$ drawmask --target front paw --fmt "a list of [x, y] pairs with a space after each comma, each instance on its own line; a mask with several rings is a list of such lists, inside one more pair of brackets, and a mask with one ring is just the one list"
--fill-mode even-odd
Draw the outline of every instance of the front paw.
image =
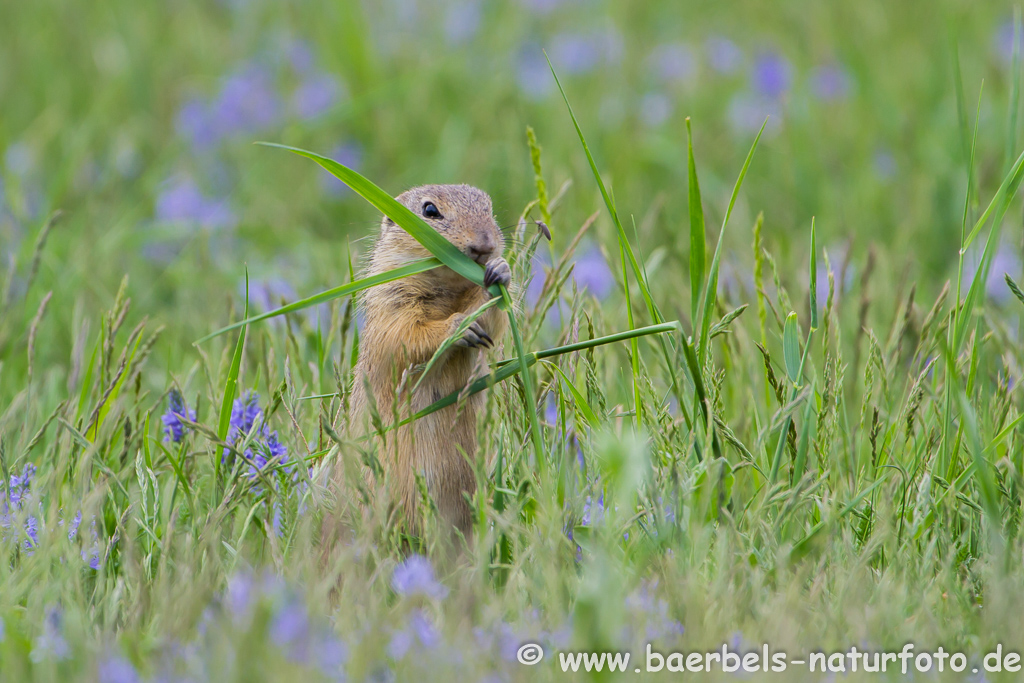
[[497, 257], [487, 262], [485, 267], [484, 282], [484, 286], [488, 288], [493, 285], [498, 284], [506, 287], [510, 284], [511, 278], [511, 270], [509, 265], [503, 257]]
[[[493, 340], [478, 322], [474, 321], [464, 330], [458, 339], [454, 342], [456, 346], [464, 348], [491, 348], [494, 344]], [[460, 313], [453, 321], [452, 332], [456, 332], [458, 328], [462, 323], [466, 316]]]

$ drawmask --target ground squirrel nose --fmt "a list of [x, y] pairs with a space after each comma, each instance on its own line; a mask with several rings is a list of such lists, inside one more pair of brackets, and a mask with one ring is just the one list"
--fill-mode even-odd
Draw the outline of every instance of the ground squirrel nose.
[[468, 245], [467, 250], [467, 255], [477, 262], [483, 265], [490, 259], [494, 252], [495, 246], [494, 240], [488, 236]]

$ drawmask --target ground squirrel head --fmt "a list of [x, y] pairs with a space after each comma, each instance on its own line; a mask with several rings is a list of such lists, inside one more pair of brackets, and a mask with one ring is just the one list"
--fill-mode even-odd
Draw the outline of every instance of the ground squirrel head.
[[[477, 188], [467, 185], [426, 185], [413, 188], [399, 195], [396, 199], [420, 217], [465, 254], [481, 265], [500, 255], [504, 248], [504, 239], [493, 215], [492, 203], [488, 194]], [[400, 251], [405, 259], [412, 260], [432, 256], [425, 248], [386, 216], [382, 221], [380, 241], [386, 245], [389, 252]]]

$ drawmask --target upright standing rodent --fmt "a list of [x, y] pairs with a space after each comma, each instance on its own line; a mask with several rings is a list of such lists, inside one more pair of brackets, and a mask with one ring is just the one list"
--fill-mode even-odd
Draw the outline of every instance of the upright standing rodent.
[[[442, 343], [454, 333], [466, 317], [491, 298], [488, 291], [444, 266], [369, 289], [360, 301], [365, 321], [360, 343], [353, 398], [353, 425], [359, 428], [368, 423], [368, 388], [383, 423], [392, 423], [395, 405], [401, 420], [449, 394], [464, 388], [473, 377], [483, 348], [490, 348], [503, 334], [507, 325], [506, 313], [493, 306], [472, 323], [452, 348], [435, 364], [413, 393], [418, 377], [409, 369], [429, 361]], [[459, 405], [450, 406], [385, 435], [380, 460], [391, 483], [392, 502], [400, 506], [406, 530], [418, 531], [416, 473], [421, 474], [442, 518], [469, 536], [472, 514], [464, 495], [476, 492], [476, 477], [471, 463], [477, 454], [476, 417], [485, 395], [478, 392]], [[505, 241], [494, 219], [491, 200], [485, 192], [467, 185], [430, 185], [413, 188], [396, 199], [417, 214], [464, 253], [485, 268], [485, 285], [509, 284], [512, 272], [502, 254]], [[432, 255], [394, 221], [385, 217], [369, 262], [368, 275], [381, 273]]]

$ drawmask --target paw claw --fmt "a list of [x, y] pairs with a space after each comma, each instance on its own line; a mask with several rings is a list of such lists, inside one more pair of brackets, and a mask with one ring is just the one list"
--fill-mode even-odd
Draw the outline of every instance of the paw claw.
[[484, 282], [486, 288], [496, 284], [507, 286], [511, 280], [511, 270], [509, 265], [505, 259], [501, 257], [497, 257], [488, 261], [485, 267]]

